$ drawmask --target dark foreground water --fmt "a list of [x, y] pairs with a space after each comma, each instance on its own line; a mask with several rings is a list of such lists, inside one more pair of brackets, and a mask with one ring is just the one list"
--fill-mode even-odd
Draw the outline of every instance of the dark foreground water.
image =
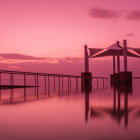
[[62, 87], [54, 89], [53, 84], [50, 92], [47, 88], [45, 94], [44, 87], [40, 87], [37, 94], [37, 89], [34, 88], [1, 90], [0, 107], [0, 139], [3, 140], [121, 140], [140, 140], [140, 80], [134, 80], [133, 85], [121, 86], [115, 86], [111, 87], [109, 83], [103, 86], [101, 82], [99, 85], [93, 83], [93, 89], [91, 93], [88, 91], [82, 93], [79, 86], [77, 90], [73, 84], [70, 89], [68, 91], [66, 84], [62, 92]]

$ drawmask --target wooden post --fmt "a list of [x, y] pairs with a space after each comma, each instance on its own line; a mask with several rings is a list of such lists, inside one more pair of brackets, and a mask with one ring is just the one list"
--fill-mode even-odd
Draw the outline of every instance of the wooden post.
[[113, 55], [113, 74], [115, 74], [115, 55]]
[[26, 74], [24, 72], [24, 102], [26, 99]]
[[63, 91], [63, 75], [62, 77], [62, 93]]
[[104, 77], [103, 79], [103, 90], [104, 88]]
[[48, 97], [50, 93], [50, 78], [48, 74]]
[[0, 87], [1, 85], [1, 72], [0, 74]]
[[98, 76], [97, 78], [97, 90], [98, 88]]
[[123, 46], [124, 46], [123, 50], [124, 62], [124, 71], [127, 72], [127, 41], [125, 40], [123, 40]]
[[11, 92], [10, 103], [12, 103], [13, 97], [13, 93], [14, 95], [13, 90], [13, 75], [14, 74], [10, 73], [10, 77], [11, 87]]
[[68, 94], [69, 92], [69, 76], [68, 78]]
[[38, 72], [37, 74], [37, 100], [38, 98]]
[[44, 80], [45, 84], [44, 82], [45, 86], [45, 95], [46, 93], [46, 76], [44, 76]]
[[[118, 53], [117, 58], [117, 71], [119, 74], [120, 70], [120, 57]], [[117, 41], [117, 45], [119, 48], [120, 44], [119, 46], [119, 41]]]
[[55, 75], [54, 77], [54, 94], [55, 92]]
[[24, 87], [26, 87], [26, 74], [24, 72]]
[[60, 93], [60, 77], [58, 77], [58, 80], [59, 84], [58, 82], [59, 86], [59, 95]]
[[76, 93], [78, 90], [78, 78], [76, 76]]
[[34, 75], [35, 85], [36, 88], [36, 75]]
[[70, 78], [70, 92], [71, 90], [71, 76]]
[[36, 84], [36, 74], [34, 74], [35, 86], [35, 96], [36, 94], [36, 87], [37, 89]]
[[120, 70], [120, 57], [121, 56], [117, 55], [117, 71], [119, 74]]
[[84, 46], [85, 59], [85, 72], [89, 72], [89, 60], [88, 56], [87, 45]]

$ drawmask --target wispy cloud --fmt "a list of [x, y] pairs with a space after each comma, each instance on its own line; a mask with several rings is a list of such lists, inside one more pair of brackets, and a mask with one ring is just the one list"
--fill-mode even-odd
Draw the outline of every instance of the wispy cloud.
[[44, 60], [44, 58], [37, 57], [31, 56], [21, 54], [17, 54], [11, 53], [13, 54], [8, 53], [10, 54], [0, 54], [0, 58], [1, 57], [4, 59], [13, 59], [26, 60]]
[[103, 9], [99, 8], [95, 7], [97, 8], [91, 8], [89, 11], [89, 15], [93, 18], [106, 19], [111, 19], [118, 18], [120, 14], [119, 12], [111, 9]]
[[134, 20], [140, 20], [140, 10], [138, 10], [124, 11], [111, 9], [107, 9], [95, 7], [94, 8], [90, 8], [89, 10], [89, 14], [91, 18], [98, 19], [108, 19], [106, 20], [119, 19]]
[[133, 33], [129, 33], [125, 35], [128, 37], [135, 37], [135, 34]]
[[82, 71], [83, 58], [73, 57], [54, 58], [52, 57], [39, 57], [31, 56], [20, 54], [0, 54], [0, 64], [1, 68], [0, 69], [10, 70], [25, 71], [41, 72], [48, 73], [55, 73], [72, 74], [79, 74], [79, 71]]
[[31, 56], [20, 54], [0, 54], [0, 62], [3, 63], [11, 64], [24, 63], [48, 63], [52, 64], [57, 63], [71, 63], [79, 61], [83, 60], [81, 59], [83, 58], [73, 57], [69, 57], [59, 58], [55, 57], [57, 58], [47, 57], [39, 57]]
[[140, 11], [136, 10], [138, 11], [131, 11], [126, 14], [125, 18], [129, 20], [140, 20]]

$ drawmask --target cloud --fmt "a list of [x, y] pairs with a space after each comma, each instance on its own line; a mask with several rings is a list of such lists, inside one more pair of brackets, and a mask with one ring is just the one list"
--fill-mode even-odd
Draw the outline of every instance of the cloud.
[[118, 14], [120, 13], [116, 11], [111, 9], [107, 9], [95, 8], [91, 8], [89, 12], [89, 15], [93, 18], [106, 19], [111, 19], [118, 18], [120, 14]]
[[59, 63], [63, 63], [68, 62], [66, 63], [71, 63], [79, 61], [83, 60], [81, 59], [83, 58], [71, 57], [58, 58], [56, 57], [57, 58], [47, 57], [37, 57], [31, 56], [20, 54], [14, 54], [11, 53], [7, 54], [0, 54], [0, 62], [3, 63], [11, 64], [24, 63], [48, 63], [52, 64]]
[[95, 7], [94, 8], [90, 8], [89, 10], [89, 14], [91, 18], [98, 19], [108, 19], [106, 20], [119, 19], [132, 20], [134, 21], [136, 20], [140, 20], [140, 10], [123, 11], [121, 10], [107, 9]]
[[37, 57], [31, 56], [20, 54], [14, 54], [16, 53], [10, 54], [11, 53], [7, 54], [0, 54], [0, 58], [1, 57], [4, 59], [14, 59], [27, 60], [44, 60], [44, 58]]
[[[0, 69], [3, 70], [10, 70], [21, 71], [38, 72], [49, 73], [68, 74], [80, 75], [84, 70], [84, 58], [72, 57], [57, 58], [47, 57], [48, 58], [43, 57], [43, 60], [26, 60], [14, 59], [8, 58], [10, 59], [3, 60], [1, 56], [0, 65]], [[90, 59], [90, 71], [93, 72], [93, 76], [109, 76], [112, 71], [112, 60], [110, 57], [103, 60], [99, 59], [92, 61], [92, 59]], [[140, 61], [137, 59], [136, 61], [136, 58], [131, 58], [130, 63], [130, 67], [133, 72], [134, 70], [134, 74], [135, 76], [139, 74], [140, 65]], [[56, 62], [58, 63], [54, 63], [54, 61]], [[10, 63], [8, 62], [9, 60], [10, 62]], [[123, 65], [120, 66], [123, 67]], [[103, 73], [102, 71], [103, 69]]]
[[131, 11], [126, 14], [126, 19], [131, 20], [140, 20], [140, 11], [136, 10], [138, 11]]
[[128, 37], [135, 37], [135, 34], [133, 33], [129, 33], [125, 35]]
[[74, 57], [63, 57], [65, 58], [61, 58], [57, 59], [59, 60], [59, 63], [66, 63], [64, 62], [71, 63], [80, 61], [84, 60], [82, 58]]

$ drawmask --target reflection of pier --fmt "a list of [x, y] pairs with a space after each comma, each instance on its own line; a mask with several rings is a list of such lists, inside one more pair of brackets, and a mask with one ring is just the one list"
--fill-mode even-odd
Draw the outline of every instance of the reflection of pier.
[[[124, 117], [124, 123], [126, 128], [128, 124], [128, 119], [129, 113], [134, 109], [129, 107], [128, 106], [128, 96], [131, 95], [132, 95], [132, 84], [118, 84], [116, 85], [112, 85], [113, 89], [113, 107], [112, 109], [107, 107], [102, 107], [95, 109], [97, 108], [91, 107], [91, 109], [90, 107], [89, 98], [90, 93], [89, 90], [85, 90], [85, 120], [88, 121], [88, 117], [89, 113], [92, 118], [100, 117], [104, 115], [104, 113], [106, 113], [110, 115], [112, 119], [117, 121], [120, 124], [123, 117]], [[121, 108], [122, 96], [124, 96], [124, 108]], [[89, 111], [89, 107], [90, 109], [90, 110]]]
[[[55, 92], [56, 77], [58, 80], [59, 90], [63, 89], [62, 90], [63, 92], [64, 82], [64, 78], [66, 79], [67, 77], [68, 91], [72, 90], [71, 89], [71, 85], [72, 85], [71, 83], [72, 79], [75, 79], [76, 83], [76, 87], [78, 87], [78, 80], [82, 78], [83, 78], [83, 77], [75, 75], [71, 75], [57, 74], [40, 73], [30, 72], [13, 71], [4, 70], [0, 70], [0, 87], [3, 88], [14, 88], [21, 87], [19, 88], [26, 87], [37, 87], [41, 86], [39, 84], [39, 79], [40, 77], [44, 77], [45, 93], [47, 89], [46, 90], [46, 85], [50, 86], [50, 78], [54, 77], [53, 78], [54, 84], [54, 90]], [[13, 78], [16, 76], [20, 76], [22, 81], [23, 81], [22, 85], [16, 84], [15, 83], [16, 78]], [[35, 84], [29, 85], [27, 83], [27, 76], [32, 76], [32, 82]], [[109, 81], [108, 80], [108, 78], [102, 77], [91, 77], [92, 82], [94, 78], [95, 79], [102, 79], [103, 81], [103, 85], [105, 80]], [[9, 83], [3, 84], [3, 80], [6, 78], [5, 77], [8, 77], [10, 77], [6, 80], [9, 80]], [[7, 75], [4, 77], [3, 75]], [[62, 87], [59, 86], [62, 85]], [[85, 76], [84, 78], [86, 78]], [[66, 81], [65, 82], [66, 84]]]
[[[113, 85], [114, 91], [114, 101], [113, 110], [114, 111], [110, 112], [112, 116], [112, 118], [118, 121], [118, 123], [120, 123], [123, 116], [124, 116], [124, 120], [125, 126], [126, 128], [128, 124], [128, 114], [131, 110], [132, 109], [128, 108], [128, 97], [129, 93], [131, 96], [132, 92], [132, 84], [116, 84], [118, 85]], [[123, 94], [124, 98], [124, 107], [125, 108], [121, 109], [121, 98]], [[117, 100], [116, 95], [118, 95], [118, 98]], [[117, 104], [118, 101], [118, 107], [117, 107], [116, 103]], [[118, 94], [117, 93], [118, 91]]]
[[[32, 98], [36, 99], [34, 100], [48, 97], [52, 96], [58, 96], [71, 95], [72, 93], [76, 93], [81, 92], [80, 88], [81, 84], [80, 84], [79, 80], [81, 80], [81, 76], [69, 75], [52, 74], [40, 73], [21, 72], [13, 71], [0, 71], [0, 78], [1, 83], [0, 88], [0, 97], [1, 103], [8, 103], [23, 102], [29, 100], [30, 92], [28, 91], [32, 91], [34, 92]], [[101, 77], [92, 77], [92, 81], [100, 80], [100, 88], [102, 83], [102, 88], [104, 88], [105, 80], [106, 82], [107, 78]], [[11, 79], [5, 79], [9, 81], [9, 86], [8, 84], [4, 85], [2, 83], [4, 79], [5, 81], [3, 74], [6, 74], [6, 78], [8, 77]], [[16, 85], [17, 75], [22, 77], [19, 79], [23, 82]], [[5, 90], [9, 96], [7, 96], [7, 102], [6, 100], [4, 101], [5, 95], [4, 97]], [[29, 84], [28, 80], [31, 80], [31, 83]], [[30, 79], [28, 77], [29, 75], [32, 79]], [[20, 90], [20, 92], [15, 92], [18, 90]], [[94, 90], [96, 86], [94, 84]], [[20, 96], [20, 99], [17, 97]], [[22, 94], [22, 98], [21, 96]]]

